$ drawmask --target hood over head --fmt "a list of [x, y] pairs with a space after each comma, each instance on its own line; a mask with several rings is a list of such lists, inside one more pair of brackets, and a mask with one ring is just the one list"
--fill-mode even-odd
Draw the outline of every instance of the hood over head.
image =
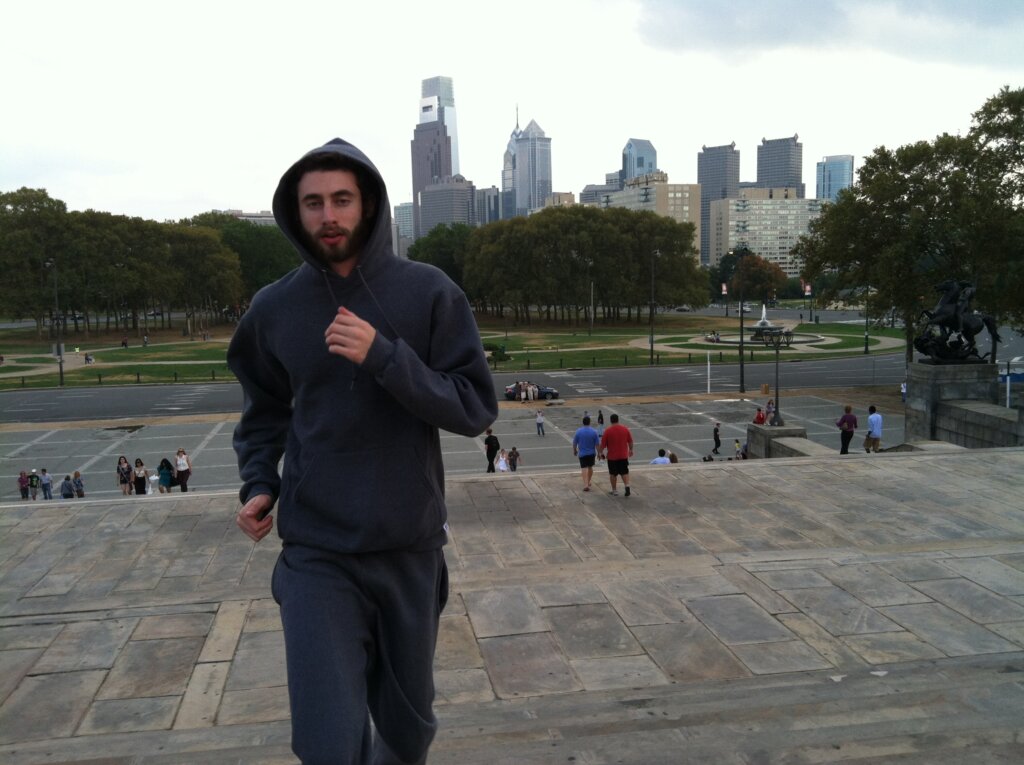
[[[340, 138], [334, 138], [323, 145], [308, 152], [283, 174], [273, 198], [273, 210], [275, 218], [281, 230], [302, 256], [305, 261], [319, 270], [325, 270], [325, 263], [307, 247], [299, 216], [297, 186], [302, 176], [310, 170], [348, 169], [355, 173], [362, 196], [365, 223], [371, 230], [357, 258], [357, 265], [365, 271], [383, 256], [393, 256], [390, 206], [384, 182], [378, 170], [360, 149]], [[330, 166], [333, 158], [339, 166]], [[320, 162], [328, 163], [325, 167]]]

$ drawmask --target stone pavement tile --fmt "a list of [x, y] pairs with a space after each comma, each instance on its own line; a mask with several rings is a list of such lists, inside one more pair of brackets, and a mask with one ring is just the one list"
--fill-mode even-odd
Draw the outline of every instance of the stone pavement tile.
[[184, 555], [174, 559], [167, 568], [164, 574], [165, 577], [175, 577], [194, 576], [201, 575], [213, 557], [211, 553]]
[[71, 591], [84, 574], [80, 573], [67, 573], [63, 574], [50, 572], [39, 581], [26, 595], [26, 597], [39, 597], [53, 595], [64, 595]]
[[1024, 572], [1024, 553], [1015, 553], [1011, 554], [998, 556], [998, 560], [1003, 563]]
[[743, 663], [754, 673], [760, 675], [829, 669], [833, 666], [804, 642], [795, 641], [764, 643], [753, 645], [736, 645], [731, 648]]
[[636, 558], [631, 551], [622, 544], [616, 543], [616, 544], [604, 546], [590, 546], [589, 548], [598, 560], [607, 561], [631, 561]]
[[815, 587], [828, 587], [832, 584], [818, 572], [810, 569], [790, 569], [786, 570], [775, 570], [757, 571], [753, 574], [769, 587], [775, 590], [801, 589]]
[[716, 572], [703, 576], [670, 576], [663, 579], [663, 584], [672, 595], [682, 600], [687, 601], [703, 597], [741, 593], [742, 589]]
[[912, 582], [956, 577], [958, 575], [953, 570], [944, 566], [938, 560], [914, 559], [899, 560], [876, 564], [881, 568], [899, 580], [906, 582]]
[[791, 614], [780, 614], [776, 617], [799, 638], [805, 642], [833, 666], [839, 669], [851, 669], [862, 668], [865, 664], [864, 660], [847, 646], [838, 638], [832, 635], [806, 615], [801, 612]]
[[599, 584], [583, 581], [572, 581], [548, 584], [532, 585], [530, 589], [536, 602], [542, 607], [571, 605], [606, 602], [606, 597]]
[[9, 649], [0, 651], [0, 704], [15, 689], [32, 667], [43, 651], [43, 647], [35, 648]]
[[568, 545], [562, 536], [553, 530], [528, 534], [527, 537], [532, 545], [539, 551], [562, 549], [567, 549]]
[[632, 555], [637, 558], [645, 558], [661, 556], [667, 556], [671, 554], [670, 550], [660, 542], [651, 536], [646, 534], [638, 534], [636, 535], [623, 535], [619, 537], [624, 547], [629, 550]]
[[502, 568], [502, 563], [498, 555], [460, 555], [461, 564], [456, 570], [467, 572], [475, 572], [495, 570]]
[[585, 689], [589, 691], [619, 688], [634, 688], [667, 685], [669, 681], [655, 663], [645, 655], [608, 658], [576, 659], [570, 662]]
[[792, 604], [739, 565], [732, 564], [722, 566], [719, 570], [724, 577], [738, 586], [749, 597], [768, 612], [773, 614], [794, 612], [796, 610]]
[[729, 646], [742, 644], [792, 640], [793, 636], [783, 625], [745, 595], [726, 595], [696, 599], [687, 602], [689, 609], [721, 640]]
[[1010, 622], [1008, 623], [987, 625], [987, 628], [1007, 639], [1023, 647], [1024, 647], [1024, 622]]
[[120, 650], [126, 644], [139, 619], [111, 619], [100, 621], [90, 621], [67, 624], [40, 659], [35, 668], [35, 672], [40, 674], [88, 669], [105, 669], [112, 666]]
[[495, 697], [487, 672], [481, 668], [457, 669], [435, 669], [434, 674], [435, 689], [437, 696], [434, 705], [457, 704], [468, 704], [483, 703], [493, 701]]
[[543, 551], [541, 557], [541, 563], [544, 565], [559, 565], [569, 563], [576, 563], [581, 560], [580, 556], [571, 548], [565, 548], [567, 549], [548, 550]]
[[98, 699], [116, 699], [178, 695], [183, 694], [203, 642], [202, 637], [191, 637], [136, 641], [130, 641], [121, 651], [98, 694]]
[[441, 616], [434, 662], [435, 670], [451, 670], [482, 667], [483, 663], [469, 619], [463, 614]]
[[243, 632], [277, 631], [282, 629], [279, 605], [271, 598], [252, 601], [247, 616]]
[[631, 655], [639, 654], [642, 650], [610, 604], [596, 604], [545, 608], [545, 615], [552, 626], [552, 630], [565, 655], [570, 659]]
[[212, 727], [220, 704], [230, 667], [230, 662], [198, 663], [194, 667], [174, 722], [174, 729], [188, 729]]
[[843, 590], [836, 587], [793, 590], [785, 590], [780, 593], [829, 632], [835, 635], [897, 631], [901, 628], [875, 610], [867, 606]]
[[290, 719], [290, 712], [287, 685], [224, 692], [216, 721], [219, 726], [271, 722]]
[[243, 634], [236, 650], [231, 658], [231, 668], [225, 690], [233, 691], [282, 685], [287, 683], [283, 630], [273, 632], [256, 632]]
[[463, 591], [462, 595], [477, 638], [481, 638], [548, 631], [549, 626], [540, 608], [532, 598], [528, 589], [522, 585], [511, 587], [496, 587], [484, 590]]
[[850, 594], [872, 607], [928, 602], [929, 598], [881, 570], [875, 565], [838, 566], [821, 572], [835, 584]]
[[92, 704], [77, 731], [78, 735], [89, 735], [119, 733], [127, 733], [150, 730], [165, 730], [171, 728], [180, 699], [176, 695], [156, 698], [132, 698], [109, 700], [99, 700]]
[[235, 649], [245, 623], [250, 601], [223, 601], [217, 611], [212, 628], [207, 636], [199, 661], [210, 662], [230, 660], [234, 656]]
[[944, 564], [957, 573], [1001, 595], [1024, 595], [1024, 572], [990, 558], [970, 558], [944, 561]]
[[695, 621], [685, 623], [633, 627], [632, 631], [645, 650], [669, 678], [678, 682], [685, 682], [746, 677], [750, 674], [743, 664], [703, 625]]
[[875, 633], [873, 634], [843, 636], [842, 640], [867, 662], [873, 665], [919, 660], [941, 658], [945, 655], [934, 647], [922, 641], [912, 633], [906, 632]]
[[10, 743], [71, 736], [91, 703], [96, 692], [106, 675], [106, 671], [92, 671], [64, 672], [26, 677], [14, 692], [0, 707], [0, 743]]
[[168, 638], [201, 636], [205, 637], [208, 633], [213, 622], [214, 613], [196, 613], [176, 614], [142, 617], [132, 635], [132, 641]]
[[582, 687], [550, 633], [531, 634], [486, 638], [479, 641], [482, 654], [496, 695], [500, 698], [510, 698], [522, 696], [532, 696], [579, 691]]
[[688, 611], [677, 598], [658, 582], [650, 579], [629, 579], [605, 582], [601, 587], [606, 597], [625, 624], [631, 626], [681, 622], [692, 619]]
[[960, 578], [916, 582], [914, 586], [935, 600], [947, 606], [980, 624], [988, 624], [1000, 622], [1024, 621], [1024, 607], [1005, 597], [999, 596], [967, 579]]
[[0, 628], [0, 650], [5, 650], [27, 648], [44, 648], [50, 645], [63, 628], [64, 624], [25, 624], [21, 625], [4, 627]]
[[880, 609], [884, 614], [925, 641], [936, 647], [948, 656], [956, 656], [1017, 651], [1017, 646], [941, 604], [933, 603], [886, 607]]

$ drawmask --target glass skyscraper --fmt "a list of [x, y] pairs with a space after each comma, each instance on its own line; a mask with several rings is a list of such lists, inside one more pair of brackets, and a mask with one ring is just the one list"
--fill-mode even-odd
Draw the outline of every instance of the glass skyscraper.
[[447, 77], [435, 77], [422, 81], [422, 86], [418, 121], [411, 144], [414, 237], [418, 238], [426, 233], [421, 224], [420, 207], [420, 195], [427, 186], [457, 173], [458, 167], [457, 150], [457, 133], [452, 79]]
[[854, 182], [854, 155], [832, 155], [824, 157], [822, 161], [816, 164], [816, 198], [834, 202], [839, 191], [852, 186]]
[[763, 139], [757, 150], [757, 186], [761, 188], [796, 188], [798, 198], [805, 198], [805, 185], [802, 180], [802, 145], [797, 134], [791, 137], [775, 139]]
[[712, 200], [724, 199], [737, 197], [739, 189], [740, 152], [736, 150], [734, 142], [728, 145], [709, 147], [705, 145], [698, 155], [698, 183], [701, 189], [700, 214], [700, 261], [702, 265], [709, 265], [710, 243], [710, 208]]
[[651, 142], [643, 139], [630, 138], [622, 152], [622, 168], [621, 181], [626, 182], [633, 178], [657, 171], [657, 153]]
[[527, 215], [532, 211], [542, 208], [552, 189], [551, 152], [551, 140], [533, 119], [514, 139], [514, 159], [513, 182], [515, 193], [516, 215]]

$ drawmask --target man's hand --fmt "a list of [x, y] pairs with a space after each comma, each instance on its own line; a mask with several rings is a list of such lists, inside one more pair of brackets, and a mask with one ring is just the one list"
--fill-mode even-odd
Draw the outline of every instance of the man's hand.
[[357, 364], [362, 364], [366, 357], [376, 334], [375, 328], [344, 307], [339, 307], [335, 318], [325, 331], [325, 339], [329, 352], [339, 355]]
[[273, 501], [271, 496], [264, 494], [257, 494], [249, 499], [239, 511], [236, 517], [236, 524], [247, 536], [255, 542], [261, 541], [273, 528], [273, 516], [269, 514]]

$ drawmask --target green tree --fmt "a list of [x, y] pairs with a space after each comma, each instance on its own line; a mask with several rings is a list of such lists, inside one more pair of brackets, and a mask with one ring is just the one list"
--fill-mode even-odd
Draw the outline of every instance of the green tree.
[[743, 248], [741, 258], [738, 253], [731, 256], [738, 259], [729, 284], [729, 294], [738, 298], [741, 293], [745, 301], [754, 301], [767, 304], [785, 287], [787, 279], [785, 272], [777, 265], [762, 258]]
[[465, 223], [436, 225], [427, 235], [417, 240], [408, 248], [408, 259], [435, 265], [443, 271], [459, 286], [464, 289], [463, 268], [468, 242], [473, 229]]

